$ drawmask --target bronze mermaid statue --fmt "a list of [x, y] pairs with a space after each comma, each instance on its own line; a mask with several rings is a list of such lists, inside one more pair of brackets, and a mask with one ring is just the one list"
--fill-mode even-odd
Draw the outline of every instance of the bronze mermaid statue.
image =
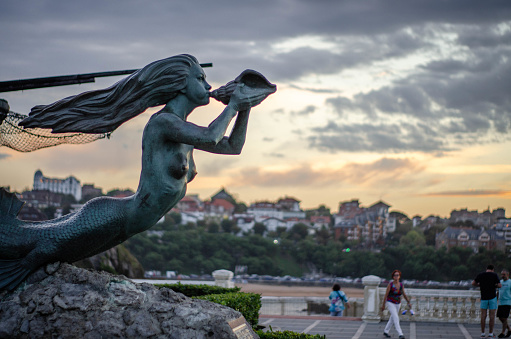
[[[112, 131], [124, 122], [141, 113], [150, 106], [166, 105], [151, 117], [145, 127], [142, 139], [142, 166], [138, 189], [133, 196], [122, 198], [101, 197], [90, 200], [78, 211], [56, 219], [40, 222], [21, 221], [17, 216], [23, 204], [14, 194], [0, 189], [0, 290], [12, 290], [25, 280], [30, 273], [47, 264], [55, 262], [73, 262], [102, 252], [151, 227], [184, 197], [188, 184], [197, 174], [193, 156], [194, 149], [219, 154], [240, 154], [245, 142], [250, 109], [259, 104], [269, 95], [276, 91], [276, 86], [270, 83], [260, 74], [251, 70], [245, 71], [235, 80], [213, 92], [199, 63], [193, 56], [182, 54], [154, 62], [107, 89], [88, 92], [66, 98], [46, 106], [36, 106], [23, 124], [27, 127], [52, 128], [54, 133], [69, 132], [101, 133]], [[211, 96], [225, 103], [227, 107], [205, 128], [186, 121], [190, 113], [197, 107], [207, 105]], [[230, 136], [225, 136], [230, 121], [236, 117]]]

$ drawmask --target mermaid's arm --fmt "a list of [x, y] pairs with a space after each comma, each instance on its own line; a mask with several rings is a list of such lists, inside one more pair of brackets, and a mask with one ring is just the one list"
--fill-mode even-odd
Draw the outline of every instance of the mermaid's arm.
[[[243, 85], [238, 85], [229, 102], [220, 115], [206, 127], [201, 127], [184, 120], [177, 114], [173, 114], [173, 109], [175, 112], [176, 107], [171, 108], [166, 106], [161, 112], [171, 114], [158, 114], [154, 117], [156, 120], [152, 125], [159, 131], [164, 139], [177, 143], [187, 144], [199, 149], [214, 153], [225, 154], [239, 154], [244, 144], [247, 124], [248, 120], [248, 112], [250, 108], [259, 104], [266, 98], [267, 94], [254, 91], [252, 91]], [[241, 112], [234, 127], [230, 137], [225, 137], [226, 131], [232, 119], [236, 116], [238, 112]]]
[[152, 133], [158, 133], [163, 139], [177, 143], [192, 145], [197, 148], [215, 147], [223, 139], [230, 122], [236, 116], [237, 111], [229, 104], [218, 117], [207, 127], [202, 127], [190, 122], [185, 121], [176, 114], [157, 114], [150, 119], [156, 119], [151, 123]]
[[246, 139], [246, 135], [250, 109], [248, 109], [239, 112], [234, 126], [229, 137], [224, 137], [215, 145], [210, 146], [208, 145], [201, 145], [195, 146], [195, 148], [212, 153], [221, 154], [227, 154], [236, 155], [240, 154], [244, 145]]

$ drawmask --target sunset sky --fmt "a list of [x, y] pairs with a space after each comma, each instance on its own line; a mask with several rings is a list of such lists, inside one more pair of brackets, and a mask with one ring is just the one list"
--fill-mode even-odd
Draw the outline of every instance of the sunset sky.
[[[153, 61], [182, 53], [193, 54], [202, 63], [212, 62], [214, 67], [205, 69], [210, 84], [216, 88], [233, 79], [246, 68], [257, 70], [278, 86], [278, 91], [252, 111], [245, 148], [240, 156], [221, 156], [195, 151], [198, 176], [188, 187], [188, 192], [206, 199], [223, 187], [247, 204], [289, 196], [301, 201], [302, 208], [314, 208], [323, 203], [337, 212], [339, 202], [357, 199], [366, 207], [380, 200], [411, 216], [448, 215], [452, 209], [466, 208], [480, 211], [502, 207], [511, 216], [511, 2], [458, 0], [377, 1], [299, 0], [227, 1], [41, 1], [3, 0], [0, 12], [0, 81], [71, 74], [140, 68]], [[83, 183], [93, 183], [106, 191], [115, 188], [137, 188], [141, 163], [141, 132], [151, 113], [147, 112], [118, 128], [109, 140], [101, 140], [85, 145], [64, 145], [23, 154], [0, 146], [0, 185], [19, 191], [32, 186], [34, 172], [40, 168], [45, 176], [61, 178], [73, 175]], [[32, 106], [50, 103], [70, 95], [110, 86], [121, 77], [99, 78], [96, 83], [14, 92], [0, 93], [9, 103], [12, 111], [28, 115]], [[206, 125], [221, 112], [223, 105], [212, 101], [210, 105], [197, 109], [190, 117], [193, 122]]]

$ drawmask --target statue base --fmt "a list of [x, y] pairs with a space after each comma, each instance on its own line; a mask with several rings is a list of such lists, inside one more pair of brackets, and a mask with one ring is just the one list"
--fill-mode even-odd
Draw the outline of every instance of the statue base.
[[48, 266], [37, 272], [22, 286], [12, 293], [3, 292], [0, 296], [0, 338], [24, 337], [97, 338], [114, 337], [137, 338], [254, 338], [258, 337], [240, 313], [230, 308], [206, 301], [190, 298], [166, 288], [159, 289], [148, 283], [137, 284], [122, 276], [118, 276], [108, 273], [82, 269], [68, 264]]

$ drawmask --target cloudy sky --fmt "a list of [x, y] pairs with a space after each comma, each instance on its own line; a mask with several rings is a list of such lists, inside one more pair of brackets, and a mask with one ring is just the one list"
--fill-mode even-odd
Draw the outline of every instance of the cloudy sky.
[[[449, 215], [451, 210], [463, 208], [483, 210], [504, 207], [511, 214], [511, 13], [509, 0], [493, 1], [450, 0], [384, 1], [298, 0], [218, 1], [42, 1], [3, 0], [0, 15], [0, 81], [60, 75], [140, 68], [153, 61], [177, 54], [188, 53], [197, 57], [201, 63], [212, 62], [214, 67], [205, 69], [210, 84], [216, 88], [233, 79], [246, 68], [258, 70], [279, 87], [278, 91], [252, 112], [245, 149], [240, 156], [226, 156], [195, 152], [198, 174], [187, 190], [205, 199], [223, 187], [246, 203], [289, 196], [301, 200], [303, 209], [324, 204], [336, 212], [339, 202], [357, 199], [366, 207], [380, 200], [409, 215]], [[142, 130], [151, 112], [147, 112], [117, 129], [110, 139], [83, 145], [65, 145], [24, 154], [0, 147], [0, 185], [19, 191], [32, 187], [33, 173], [40, 168], [46, 176], [63, 178], [73, 174], [83, 183], [94, 183], [104, 189], [137, 187], [140, 168]], [[0, 94], [10, 105], [12, 111], [27, 115], [33, 105], [44, 104], [85, 91], [109, 86], [121, 78], [100, 78], [95, 83]], [[206, 125], [222, 110], [222, 104], [213, 103], [192, 113], [191, 121]]]

